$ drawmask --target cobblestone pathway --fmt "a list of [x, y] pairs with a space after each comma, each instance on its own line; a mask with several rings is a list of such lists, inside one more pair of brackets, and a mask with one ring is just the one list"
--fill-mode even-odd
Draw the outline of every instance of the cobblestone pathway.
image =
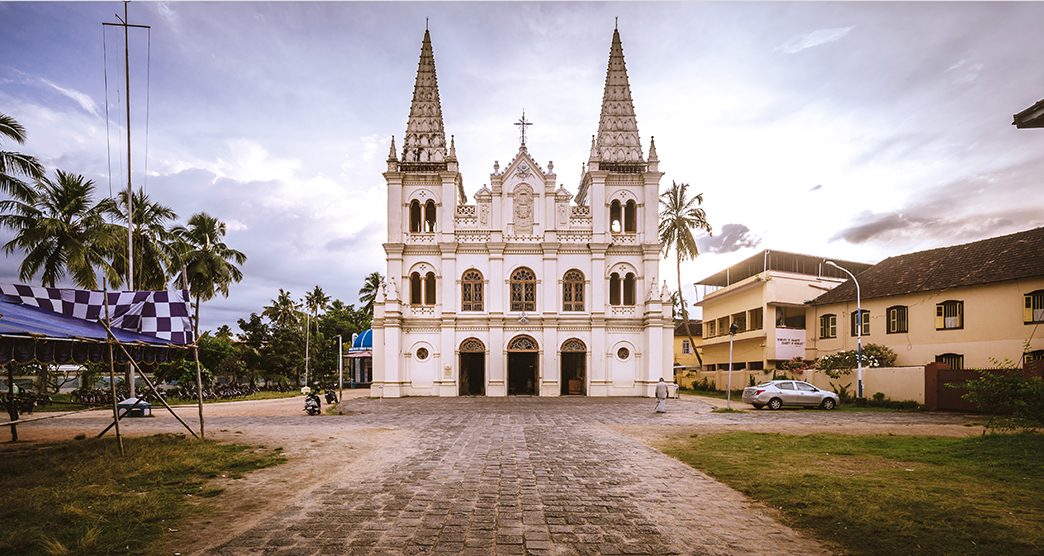
[[698, 410], [707, 410], [695, 401], [674, 401], [667, 415], [654, 415], [651, 399], [416, 399], [350, 401], [352, 422], [410, 430], [412, 441], [386, 448], [397, 452], [398, 458], [382, 468], [368, 469], [317, 489], [310, 499], [284, 509], [216, 549], [221, 554], [652, 554], [823, 553], [825, 548], [773, 520], [741, 495], [630, 437], [613, 431], [608, 425], [692, 424]]

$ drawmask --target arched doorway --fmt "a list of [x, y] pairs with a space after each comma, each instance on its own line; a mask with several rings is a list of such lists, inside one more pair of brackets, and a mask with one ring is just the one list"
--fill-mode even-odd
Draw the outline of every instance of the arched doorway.
[[463, 396], [478, 396], [485, 395], [485, 353], [486, 349], [482, 341], [476, 338], [468, 338], [461, 343], [459, 348], [460, 370], [459, 394]]
[[576, 338], [572, 338], [563, 342], [561, 350], [561, 395], [586, 395], [586, 360], [587, 350], [584, 342]]
[[535, 339], [526, 335], [515, 336], [507, 345], [507, 361], [508, 395], [538, 395], [538, 363], [539, 347]]

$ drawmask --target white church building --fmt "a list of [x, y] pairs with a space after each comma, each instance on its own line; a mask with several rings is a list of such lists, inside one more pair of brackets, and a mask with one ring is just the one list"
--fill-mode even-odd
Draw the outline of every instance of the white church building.
[[376, 300], [373, 327], [373, 396], [539, 395], [652, 396], [658, 379], [672, 380], [672, 322], [669, 295], [659, 276], [658, 207], [660, 173], [653, 139], [646, 157], [641, 146], [619, 32], [613, 33], [600, 118], [576, 196], [558, 184], [552, 162], [543, 167], [527, 149], [523, 114], [521, 145], [507, 165], [494, 164], [490, 180], [469, 199], [464, 190], [452, 135], [447, 143], [430, 36], [425, 30], [402, 153], [397, 152], [393, 137], [386, 170], [388, 223], [386, 281]]

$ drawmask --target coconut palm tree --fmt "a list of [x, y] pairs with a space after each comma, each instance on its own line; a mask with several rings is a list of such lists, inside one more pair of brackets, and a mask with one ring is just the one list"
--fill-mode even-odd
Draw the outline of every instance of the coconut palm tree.
[[[0, 191], [16, 198], [25, 198], [32, 189], [31, 185], [22, 180], [19, 176], [29, 178], [34, 181], [43, 177], [45, 172], [41, 164], [32, 156], [16, 152], [3, 150], [0, 143]], [[22, 125], [12, 117], [0, 112], [0, 139], [7, 139], [21, 145], [25, 143], [27, 136], [26, 131]]]
[[300, 318], [300, 312], [298, 304], [292, 298], [290, 292], [280, 288], [277, 297], [271, 301], [270, 305], [263, 307], [262, 316], [268, 318], [271, 323], [278, 327], [289, 328], [297, 325]]
[[12, 198], [0, 202], [0, 225], [15, 232], [15, 237], [4, 245], [5, 253], [10, 254], [20, 250], [26, 253], [19, 270], [21, 280], [30, 281], [39, 273], [43, 286], [52, 287], [68, 274], [77, 286], [90, 289], [99, 287], [96, 272], [100, 270], [105, 280], [115, 287], [123, 282], [118, 267], [120, 259], [125, 257], [122, 247], [123, 228], [105, 221], [105, 203], [93, 203], [94, 182], [80, 175], [57, 170], [53, 179], [44, 177], [27, 189], [17, 188], [11, 191]]
[[[694, 231], [703, 230], [710, 234], [712, 229], [706, 218], [706, 213], [700, 206], [703, 200], [702, 192], [689, 199], [687, 192], [689, 184], [672, 182], [672, 187], [660, 195], [659, 238], [665, 256], [673, 249], [676, 256], [676, 263], [678, 287], [677, 291], [682, 317], [685, 323], [686, 331], [691, 346], [695, 346], [689, 325], [688, 313], [682, 292], [681, 271], [680, 271], [682, 260], [695, 260], [699, 253]], [[702, 359], [696, 351], [698, 361], [702, 366]]]
[[308, 385], [310, 352], [309, 346], [310, 336], [310, 322], [315, 320], [320, 310], [325, 310], [329, 303], [331, 298], [323, 291], [319, 285], [316, 285], [313, 290], [307, 293], [304, 300], [305, 305], [309, 312], [306, 315], [306, 335], [305, 358], [305, 384]]
[[374, 272], [366, 276], [363, 287], [359, 291], [359, 300], [363, 305], [362, 309], [372, 320], [374, 309], [374, 303], [383, 278], [378, 272]]
[[226, 233], [226, 224], [202, 211], [190, 217], [186, 226], [176, 226], [171, 231], [177, 241], [185, 244], [178, 249], [184, 249], [180, 256], [181, 270], [175, 281], [188, 285], [191, 296], [195, 297], [194, 337], [199, 338], [199, 316], [201, 302], [208, 301], [220, 293], [224, 297], [228, 296], [229, 286], [242, 280], [243, 274], [238, 265], [244, 264], [247, 258], [245, 254], [226, 245], [223, 240]]
[[[174, 234], [167, 228], [178, 216], [171, 208], [152, 201], [142, 188], [133, 194], [134, 228], [133, 232], [135, 283], [127, 289], [139, 288], [149, 290], [156, 290], [164, 288], [175, 269], [181, 270], [181, 267], [172, 267], [172, 253], [170, 248]], [[104, 201], [106, 212], [126, 226], [127, 191], [121, 191], [117, 200], [108, 199]], [[126, 265], [122, 264], [125, 258], [118, 261], [117, 268], [121, 273], [126, 274]]]

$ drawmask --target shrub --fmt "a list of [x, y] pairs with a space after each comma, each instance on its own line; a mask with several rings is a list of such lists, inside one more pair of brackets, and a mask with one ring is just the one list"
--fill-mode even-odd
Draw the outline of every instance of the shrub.
[[987, 428], [1008, 429], [1033, 428], [1044, 426], [1044, 380], [1040, 377], [1027, 377], [1017, 370], [1006, 369], [999, 371], [981, 371], [978, 378], [966, 382], [962, 385], [967, 391], [962, 398], [972, 403], [982, 411], [988, 413], [1002, 414], [1010, 417], [1004, 418], [991, 418], [987, 424]]
[[[815, 368], [821, 370], [830, 377], [836, 379], [845, 374], [850, 374], [857, 366], [857, 359], [856, 350], [848, 350], [824, 356], [815, 361]], [[897, 357], [896, 353], [888, 347], [876, 344], [869, 344], [862, 349], [862, 366], [866, 368], [887, 367], [894, 365]]]
[[880, 392], [876, 392], [871, 398], [867, 400], [867, 406], [906, 410], [911, 410], [920, 409], [921, 405], [917, 402], [912, 400], [892, 400], [886, 397], [884, 393]]

